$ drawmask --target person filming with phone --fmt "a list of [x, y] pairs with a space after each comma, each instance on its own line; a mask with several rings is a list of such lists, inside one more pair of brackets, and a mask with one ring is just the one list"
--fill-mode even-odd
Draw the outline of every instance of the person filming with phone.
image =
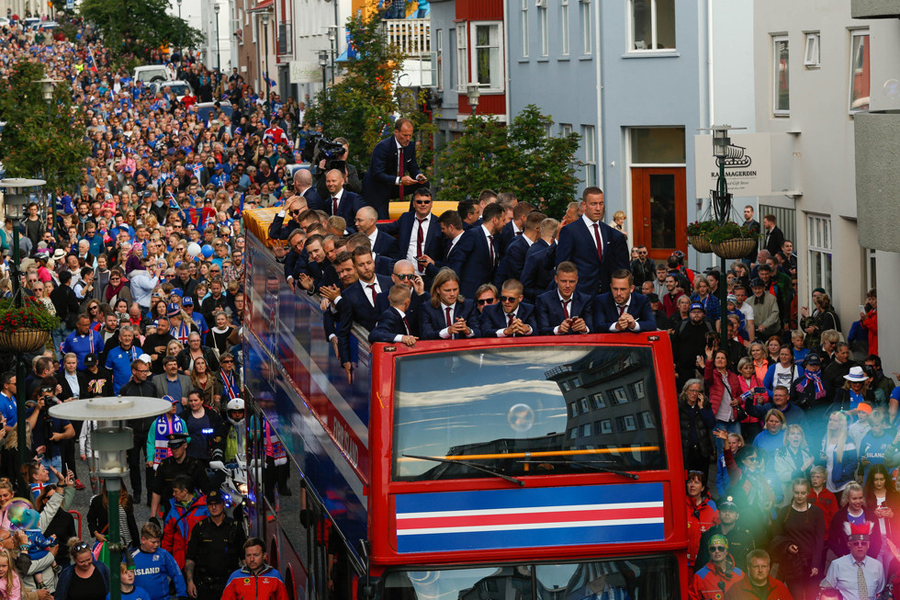
[[711, 433], [716, 424], [716, 419], [708, 400], [704, 394], [704, 383], [699, 377], [686, 380], [679, 398], [679, 416], [685, 468], [690, 471], [694, 470], [706, 473], [709, 469], [710, 461], [713, 455], [713, 443]]

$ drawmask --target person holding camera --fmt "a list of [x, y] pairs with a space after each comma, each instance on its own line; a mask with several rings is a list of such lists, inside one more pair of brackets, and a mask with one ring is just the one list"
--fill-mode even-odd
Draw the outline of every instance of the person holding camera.
[[318, 161], [316, 172], [314, 176], [315, 190], [322, 199], [330, 196], [325, 183], [325, 174], [332, 169], [336, 169], [342, 171], [344, 175], [344, 188], [357, 194], [363, 194], [363, 185], [359, 177], [358, 171], [355, 166], [348, 161], [350, 155], [349, 150], [349, 142], [344, 137], [337, 137], [333, 139], [333, 144], [339, 144], [342, 150], [336, 148], [331, 150], [332, 156], [328, 158], [322, 158]]
[[56, 472], [64, 472], [62, 461], [63, 446], [66, 439], [74, 439], [75, 433], [73, 425], [67, 420], [51, 417], [48, 412], [50, 407], [57, 404], [58, 400], [54, 395], [55, 379], [47, 378], [35, 392], [33, 397], [33, 401], [28, 403], [30, 411], [26, 419], [32, 430], [32, 447], [38, 460], [50, 471], [48, 483], [57, 484]]

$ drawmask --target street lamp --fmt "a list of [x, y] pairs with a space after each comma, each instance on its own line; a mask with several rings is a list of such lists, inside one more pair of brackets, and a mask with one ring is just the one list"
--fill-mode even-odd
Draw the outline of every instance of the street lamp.
[[[11, 269], [13, 298], [16, 307], [21, 307], [23, 303], [23, 296], [21, 290], [19, 266], [21, 262], [19, 229], [21, 220], [25, 215], [27, 206], [35, 188], [39, 188], [45, 184], [44, 180], [16, 178], [6, 178], [0, 181], [0, 189], [4, 190], [4, 201], [5, 215], [12, 220], [13, 228], [12, 248], [13, 254]], [[23, 465], [27, 461], [26, 450], [26, 443], [25, 388], [25, 368], [21, 351], [15, 353], [15, 367], [17, 382], [22, 382], [16, 401], [17, 409], [17, 432], [19, 465]]]
[[337, 30], [337, 26], [328, 26], [328, 38], [330, 42], [331, 48], [331, 77], [332, 85], [334, 85], [335, 77], [336, 40]]
[[467, 84], [467, 94], [468, 102], [472, 110], [472, 115], [477, 116], [477, 108], [479, 103], [480, 93], [480, 85], [477, 83], [471, 82]]
[[270, 102], [270, 85], [269, 72], [268, 49], [268, 37], [267, 28], [269, 20], [269, 16], [268, 12], [264, 12], [261, 16], [264, 29], [264, 33], [263, 37], [264, 41], [264, 65], [265, 63], [264, 75], [266, 90], [265, 106], [268, 107]]
[[177, 0], [178, 12], [178, 16], [180, 20], [182, 18], [181, 9], [182, 4], [182, 0]]
[[218, 73], [221, 73], [220, 61], [219, 42], [219, 17], [220, 7], [219, 3], [214, 3], [215, 21], [215, 26], [216, 48], [216, 52], [217, 60], [216, 64]]
[[[52, 103], [56, 86], [63, 81], [50, 78], [45, 78], [37, 81], [41, 86], [41, 94], [43, 99], [47, 105], [47, 112], [48, 128], [52, 127], [51, 119], [52, 115]], [[51, 196], [50, 208], [51, 210], [51, 222], [50, 231], [55, 237], [55, 232], [57, 224], [57, 214], [56, 199]]]
[[94, 469], [100, 478], [105, 479], [108, 496], [109, 524], [108, 540], [109, 546], [110, 600], [121, 600], [120, 572], [121, 552], [125, 549], [120, 545], [119, 526], [119, 495], [122, 480], [128, 472], [126, 454], [134, 445], [133, 430], [125, 425], [125, 421], [159, 416], [171, 409], [171, 403], [160, 398], [123, 396], [119, 397], [103, 397], [65, 402], [49, 408], [50, 417], [75, 421], [94, 421], [99, 426], [91, 432], [91, 447], [100, 455]]
[[327, 94], [327, 73], [326, 69], [328, 64], [328, 50], [322, 50], [318, 52], [318, 62], [322, 70], [323, 90], [323, 99]]

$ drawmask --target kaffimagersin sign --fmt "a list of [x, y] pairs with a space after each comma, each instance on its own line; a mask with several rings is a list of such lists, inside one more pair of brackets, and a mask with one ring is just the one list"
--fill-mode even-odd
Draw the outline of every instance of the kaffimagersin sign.
[[[725, 172], [729, 192], [738, 197], [759, 196], [767, 196], [772, 194], [771, 179], [771, 154], [769, 134], [732, 134], [727, 156], [724, 160]], [[695, 187], [698, 197], [707, 197], [710, 190], [716, 189], [720, 166], [718, 157], [713, 156], [712, 135], [694, 135], [695, 165]]]

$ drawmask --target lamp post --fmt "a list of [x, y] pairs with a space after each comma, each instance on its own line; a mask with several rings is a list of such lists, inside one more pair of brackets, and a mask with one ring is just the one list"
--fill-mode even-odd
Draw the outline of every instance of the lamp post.
[[[52, 109], [53, 95], [57, 84], [63, 81], [49, 78], [45, 78], [37, 81], [41, 86], [41, 91], [42, 97], [47, 105], [47, 114], [48, 128], [52, 126], [51, 120], [52, 116]], [[57, 212], [56, 199], [51, 193], [51, 200], [50, 204], [51, 214], [51, 224], [50, 231], [55, 237], [55, 233], [57, 224]]]
[[337, 26], [328, 26], [328, 37], [330, 42], [331, 48], [331, 77], [332, 85], [334, 85], [335, 79], [335, 70], [336, 48], [335, 46], [336, 42]]
[[177, 0], [178, 12], [178, 16], [180, 20], [182, 18], [181, 9], [182, 4], [182, 0]]
[[[11, 266], [13, 300], [16, 307], [21, 307], [23, 303], [20, 280], [19, 266], [21, 262], [19, 239], [19, 227], [34, 188], [39, 188], [45, 184], [45, 180], [14, 178], [6, 178], [0, 181], [0, 189], [4, 190], [4, 202], [6, 216], [12, 220], [13, 228], [12, 248], [13, 252], [13, 262]], [[24, 393], [25, 385], [25, 368], [20, 351], [15, 353], [15, 367], [17, 382], [19, 386], [16, 400], [17, 412], [17, 427], [18, 457], [20, 466], [27, 461], [25, 401]]]
[[119, 495], [122, 480], [128, 472], [126, 452], [134, 446], [133, 430], [125, 425], [125, 421], [153, 417], [166, 413], [172, 407], [169, 402], [160, 398], [123, 396], [119, 397], [103, 397], [84, 400], [75, 400], [53, 406], [48, 411], [51, 417], [76, 421], [95, 421], [98, 426], [91, 433], [91, 446], [100, 455], [96, 465], [96, 474], [105, 481], [108, 495], [109, 521], [108, 543], [109, 547], [110, 600], [121, 600], [120, 567], [122, 548], [120, 543], [119, 528]]
[[266, 88], [266, 93], [265, 104], [268, 108], [270, 101], [270, 85], [269, 72], [268, 49], [268, 36], [267, 29], [269, 20], [269, 16], [268, 12], [264, 12], [261, 16], [264, 29], [263, 35], [264, 43], [264, 76]]
[[327, 96], [327, 71], [326, 71], [328, 63], [328, 50], [321, 50], [318, 54], [318, 62], [322, 70], [323, 92], [323, 98]]
[[[729, 219], [732, 209], [732, 195], [728, 193], [727, 182], [725, 175], [725, 161], [729, 154], [729, 146], [731, 142], [727, 132], [731, 129], [739, 129], [726, 124], [709, 128], [713, 137], [713, 154], [716, 158], [719, 169], [716, 189], [711, 191], [711, 199], [714, 218], [719, 226], [724, 225]], [[720, 273], [718, 290], [718, 295], [720, 303], [720, 321], [721, 349], [727, 349], [728, 337], [727, 305], [726, 260], [723, 256], [720, 260]]]
[[219, 3], [214, 3], [215, 23], [216, 50], [217, 61], [216, 64], [217, 69], [217, 73], [221, 73], [220, 61], [219, 42], [219, 17], [220, 7]]
[[480, 85], [477, 83], [471, 82], [467, 84], [467, 94], [468, 102], [472, 110], [472, 115], [477, 116], [477, 108], [479, 103], [480, 93]]

